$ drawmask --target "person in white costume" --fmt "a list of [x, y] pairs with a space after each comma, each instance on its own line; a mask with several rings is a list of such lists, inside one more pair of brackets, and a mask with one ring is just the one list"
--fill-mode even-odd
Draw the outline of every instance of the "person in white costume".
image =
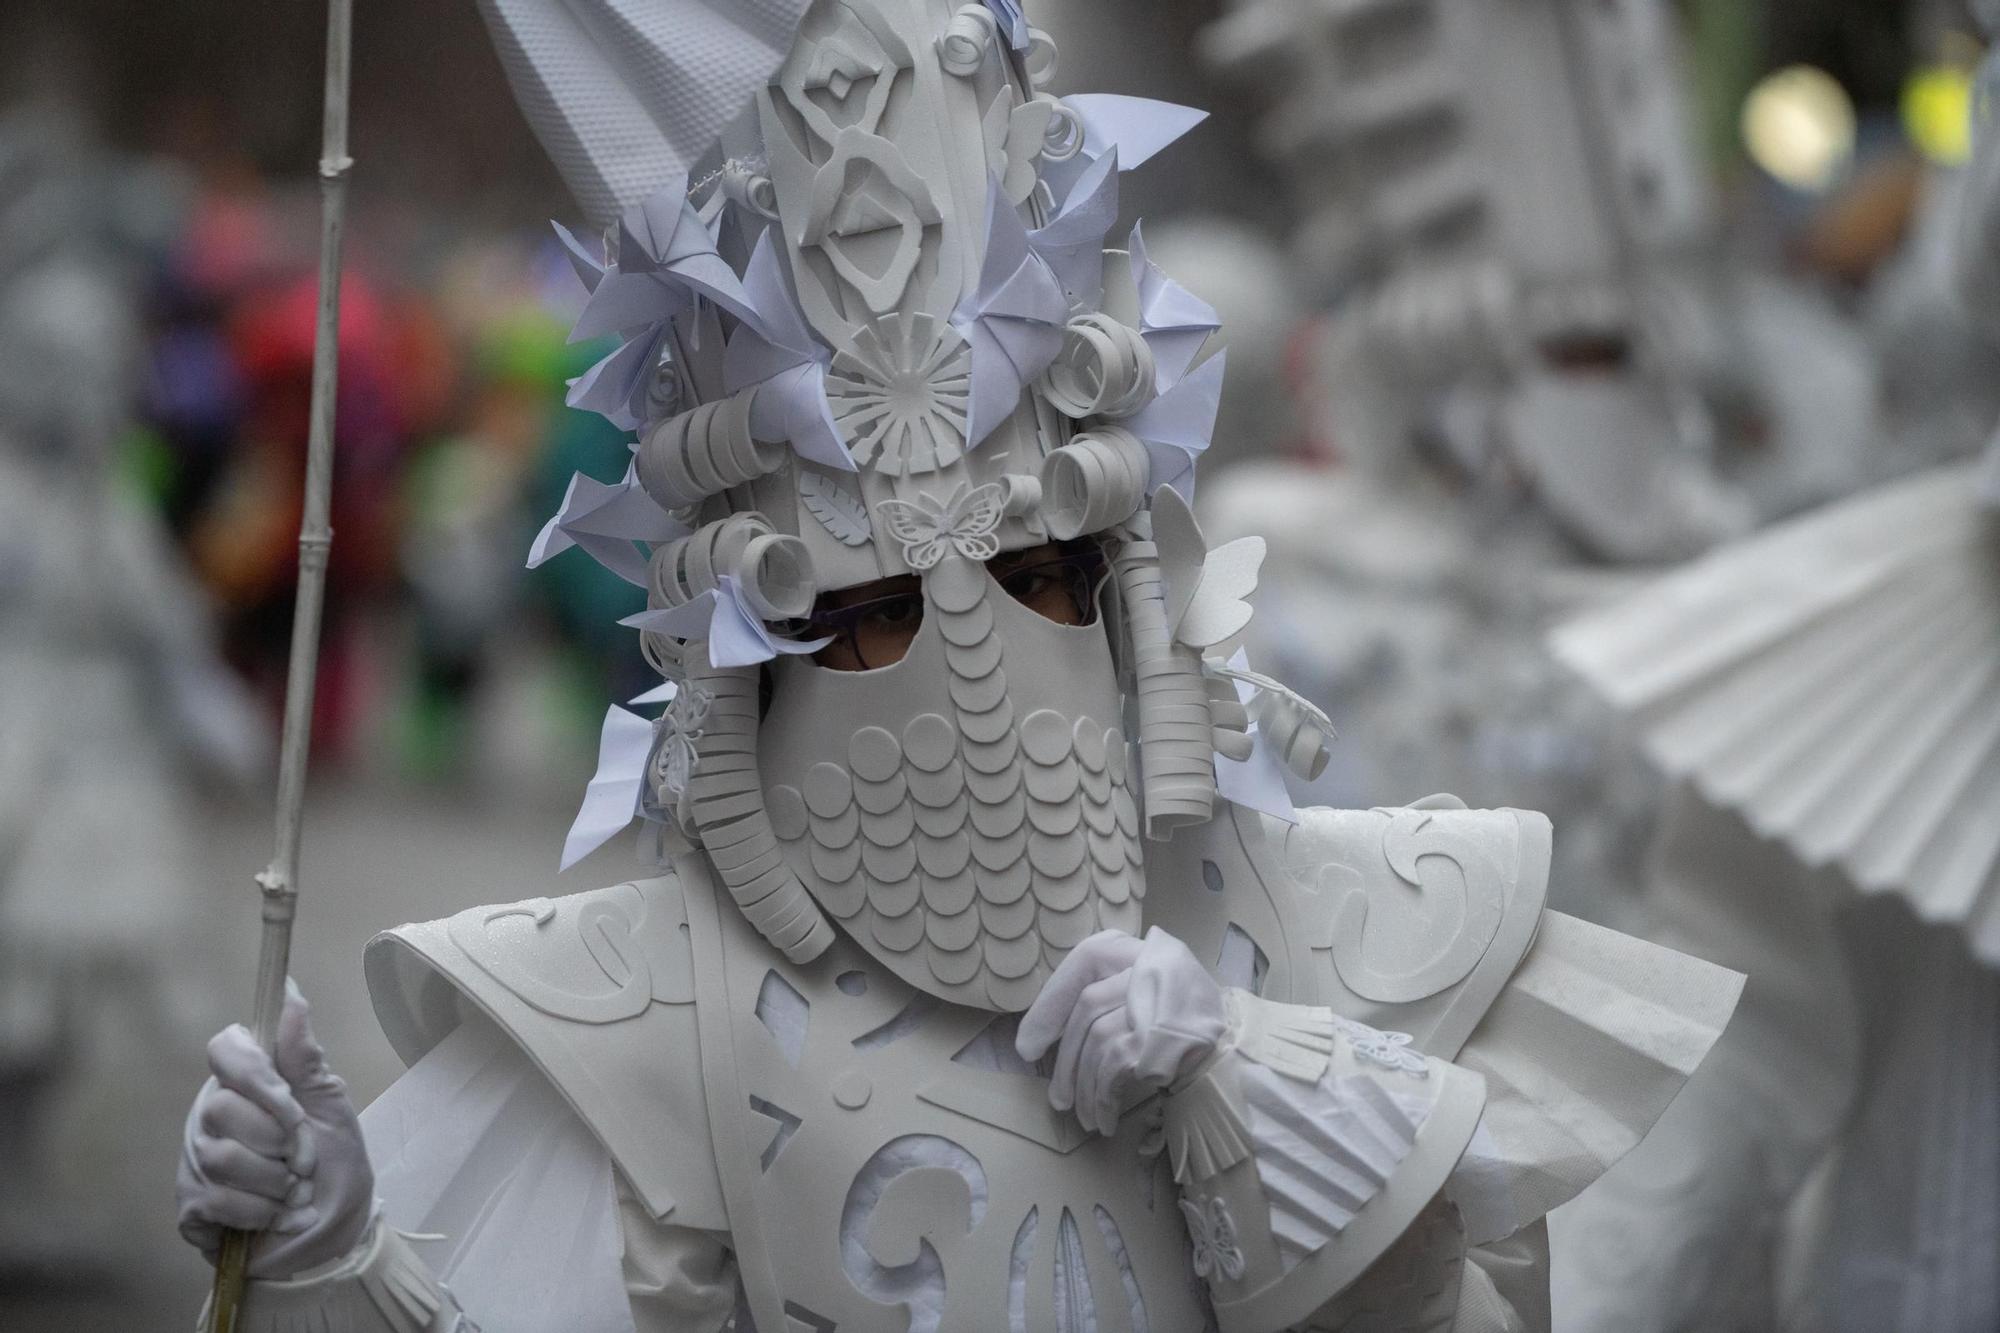
[[102, 1014], [145, 1015], [154, 1036], [182, 1034], [190, 997], [172, 988], [164, 964], [187, 917], [196, 879], [194, 818], [182, 796], [189, 758], [255, 760], [258, 724], [212, 651], [203, 602], [153, 513], [119, 486], [112, 450], [134, 396], [138, 340], [131, 231], [150, 201], [125, 169], [94, 148], [81, 118], [58, 102], [24, 102], [0, 113], [0, 1281], [89, 1280], [87, 1227], [54, 1199], [43, 1170], [56, 1103], [99, 1049]]
[[1236, 655], [1263, 547], [1253, 539], [1209, 550], [1185, 503], [1222, 370], [1213, 314], [1146, 259], [1142, 236], [1106, 250], [1119, 178], [1199, 118], [1163, 103], [1047, 93], [1055, 47], [1011, 5], [909, 0], [637, 5], [620, 0], [489, 0], [486, 12], [523, 106], [612, 246], [572, 245], [592, 297], [578, 327], [623, 337], [573, 397], [641, 432], [623, 485], [576, 484], [534, 557], [576, 545], [649, 587], [652, 610], [634, 619], [670, 706], [654, 723], [614, 708], [570, 857], [639, 815], [667, 861], [658, 877], [569, 897], [479, 908], [379, 937], [365, 961], [378, 1016], [410, 1071], [358, 1118], [292, 998], [273, 1062], [234, 1027], [210, 1045], [213, 1078], [191, 1106], [178, 1192], [183, 1233], [212, 1252], [221, 1226], [260, 1230], [243, 1328], [708, 1333], [721, 1328], [1176, 1333], [1380, 1328], [1494, 1330], [1547, 1326], [1544, 1217], [1642, 1136], [1722, 1030], [1739, 976], [1543, 909], [1551, 831], [1542, 816], [1432, 798], [1408, 809], [1292, 811], [1279, 767], [1316, 771], [1329, 738], [1325, 717]]
[[[1643, 1147], [1559, 1219], [1578, 1239], [1574, 1269], [1558, 1281], [1579, 1329], [1985, 1330], [2000, 1320], [2000, 820], [2000, 525], [2000, 437], [1984, 457], [1890, 483], [1727, 548], [1556, 633], [1554, 650], [1635, 722], [1651, 755], [1681, 784], [1656, 846], [1651, 897], [1662, 926], [1654, 938], [1720, 958], [1752, 973], [1742, 1010], [1708, 1066]], [[1973, 159], [1949, 200], [1957, 215], [1926, 226], [1951, 232], [1966, 315], [2000, 329], [2000, 55], [1989, 54], [1981, 76]], [[1659, 1281], [1662, 1253], [1701, 1281]]]

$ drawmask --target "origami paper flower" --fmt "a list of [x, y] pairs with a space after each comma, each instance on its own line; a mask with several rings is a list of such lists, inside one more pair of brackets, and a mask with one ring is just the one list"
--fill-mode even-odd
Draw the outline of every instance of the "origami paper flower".
[[1102, 297], [1103, 242], [1118, 213], [1118, 155], [1113, 149], [1085, 167], [1065, 194], [1054, 216], [1042, 227], [1027, 234], [1029, 246], [1055, 274], [1072, 305], [1089, 310], [1097, 309]]
[[731, 393], [755, 385], [758, 389], [751, 411], [751, 434], [761, 439], [785, 439], [801, 457], [841, 471], [857, 470], [834, 420], [826, 393], [826, 377], [832, 354], [817, 341], [795, 299], [783, 260], [768, 231], [759, 238], [742, 280], [745, 296], [761, 317], [757, 324], [745, 322], [730, 339], [724, 359], [725, 388]]
[[691, 530], [668, 514], [639, 486], [635, 466], [630, 465], [622, 481], [607, 486], [579, 472], [573, 475], [557, 513], [546, 522], [532, 544], [526, 567], [533, 569], [573, 546], [582, 548], [600, 564], [636, 586], [646, 586], [649, 554], [634, 546], [635, 541], [655, 545], [687, 535]]
[[1044, 259], [1031, 248], [1029, 234], [1016, 208], [1007, 202], [998, 183], [990, 184], [988, 201], [986, 251], [978, 281], [952, 314], [951, 323], [972, 347], [970, 405], [966, 430], [967, 447], [975, 447], [1015, 410], [1022, 392], [1061, 352], [1068, 303], [1062, 284]]
[[1128, 244], [1131, 272], [1139, 298], [1140, 330], [1155, 358], [1157, 391], [1165, 392], [1179, 382], [1211, 335], [1221, 327], [1221, 318], [1213, 307], [1176, 282], [1149, 258], [1140, 226], [1135, 224]]
[[570, 335], [571, 342], [614, 334], [621, 337], [621, 346], [572, 382], [567, 400], [570, 406], [596, 411], [621, 429], [632, 430], [671, 413], [679, 405], [671, 370], [677, 325], [689, 345], [700, 342], [698, 312], [703, 300], [751, 324], [760, 320], [731, 267], [716, 252], [716, 241], [687, 198], [684, 175], [622, 214], [612, 253], [601, 262], [567, 229], [556, 223], [556, 231], [590, 296]]

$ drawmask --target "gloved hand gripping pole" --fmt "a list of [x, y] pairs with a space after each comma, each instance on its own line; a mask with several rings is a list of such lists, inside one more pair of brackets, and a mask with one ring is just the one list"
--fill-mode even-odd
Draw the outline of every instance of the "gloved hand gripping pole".
[[[253, 1017], [253, 1033], [265, 1050], [272, 1051], [283, 1006], [298, 888], [299, 847], [327, 566], [332, 537], [330, 513], [337, 375], [339, 303], [347, 175], [352, 163], [347, 153], [352, 0], [329, 0], [325, 64], [322, 154], [319, 165], [322, 210], [319, 279], [305, 487], [299, 543], [299, 562], [282, 729], [273, 859], [258, 877], [263, 924]], [[209, 1333], [235, 1333], [245, 1287], [252, 1233], [229, 1231], [224, 1234], [216, 1267], [208, 1324]]]

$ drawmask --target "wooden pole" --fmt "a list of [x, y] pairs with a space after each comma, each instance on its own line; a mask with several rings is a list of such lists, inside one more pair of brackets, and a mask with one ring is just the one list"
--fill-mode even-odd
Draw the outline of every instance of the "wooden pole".
[[[252, 1029], [264, 1050], [273, 1051], [283, 1005], [298, 892], [299, 851], [327, 568], [332, 536], [330, 516], [338, 358], [339, 305], [347, 177], [352, 161], [347, 152], [352, 0], [329, 0], [325, 63], [322, 153], [319, 168], [322, 209], [318, 297], [303, 512], [299, 538], [299, 564], [282, 729], [273, 859], [255, 881], [260, 889], [262, 930]], [[235, 1333], [245, 1287], [252, 1233], [226, 1231], [218, 1258], [208, 1326], [210, 1333]]]

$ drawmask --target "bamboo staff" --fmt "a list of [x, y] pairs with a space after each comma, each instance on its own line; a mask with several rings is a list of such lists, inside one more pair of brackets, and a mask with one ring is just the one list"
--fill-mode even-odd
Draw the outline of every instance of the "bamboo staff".
[[[299, 542], [299, 564], [282, 729], [273, 859], [256, 880], [260, 890], [262, 929], [253, 1021], [254, 1034], [265, 1051], [272, 1051], [283, 1006], [298, 888], [299, 847], [327, 565], [332, 538], [330, 511], [337, 376], [339, 301], [347, 176], [353, 160], [347, 154], [352, 0], [329, 0], [325, 61], [322, 151], [319, 166], [322, 209], [318, 296], [305, 487]], [[235, 1333], [245, 1286], [252, 1233], [227, 1230], [221, 1242], [210, 1309], [209, 1333]]]

